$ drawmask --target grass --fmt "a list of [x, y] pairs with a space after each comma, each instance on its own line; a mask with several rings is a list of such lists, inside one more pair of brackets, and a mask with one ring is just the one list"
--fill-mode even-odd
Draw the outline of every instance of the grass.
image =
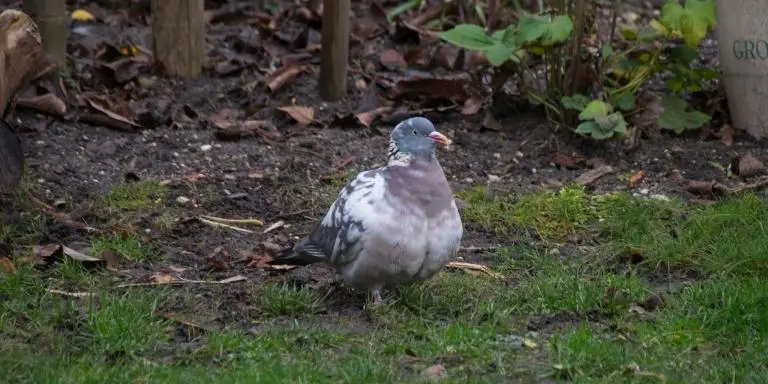
[[114, 186], [102, 197], [102, 204], [108, 208], [121, 211], [130, 211], [151, 208], [158, 200], [162, 200], [167, 195], [167, 188], [156, 180], [145, 180], [137, 182], [127, 183]]
[[[579, 188], [521, 196], [491, 196], [479, 187], [460, 193], [471, 206], [462, 214], [469, 228], [481, 228], [524, 239], [487, 257], [489, 266], [509, 277], [499, 281], [463, 272], [442, 274], [432, 280], [387, 291], [383, 309], [360, 312], [348, 295], [282, 283], [236, 287], [239, 307], [224, 296], [224, 287], [193, 290], [147, 288], [127, 291], [113, 288], [114, 273], [86, 268], [68, 259], [43, 272], [24, 267], [0, 276], [0, 369], [11, 382], [288, 382], [425, 382], [436, 364], [446, 369], [442, 383], [535, 382], [544, 379], [582, 383], [761, 383], [768, 379], [768, 255], [768, 238], [763, 231], [768, 222], [768, 203], [750, 194], [708, 207], [690, 207], [679, 201], [660, 201], [623, 195], [591, 196]], [[92, 251], [108, 249], [140, 262], [156, 260], [156, 251], [129, 234], [93, 239]], [[169, 310], [190, 321], [201, 314], [227, 320], [224, 328], [195, 333], [186, 325], [166, 320]], [[48, 292], [53, 288], [93, 292], [90, 298], [65, 298]], [[642, 303], [663, 294], [665, 304], [653, 309]], [[518, 230], [530, 227], [539, 235], [531, 238]], [[671, 284], [681, 287], [669, 293], [661, 291]], [[129, 211], [137, 205], [115, 204]]]

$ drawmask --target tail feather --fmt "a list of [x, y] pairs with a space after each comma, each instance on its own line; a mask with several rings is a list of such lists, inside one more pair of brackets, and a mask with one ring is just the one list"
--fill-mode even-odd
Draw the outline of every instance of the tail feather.
[[324, 256], [318, 255], [319, 249], [308, 242], [308, 239], [304, 239], [294, 247], [286, 248], [280, 251], [268, 264], [277, 265], [291, 265], [304, 266], [320, 262], [325, 261]]

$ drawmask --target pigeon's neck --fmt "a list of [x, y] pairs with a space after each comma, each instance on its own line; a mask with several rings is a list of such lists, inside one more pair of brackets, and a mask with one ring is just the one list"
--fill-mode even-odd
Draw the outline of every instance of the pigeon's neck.
[[427, 162], [431, 162], [436, 160], [434, 154], [420, 155], [400, 150], [393, 139], [390, 138], [388, 150], [388, 159], [387, 166], [404, 166], [408, 165], [413, 161], [418, 159]]

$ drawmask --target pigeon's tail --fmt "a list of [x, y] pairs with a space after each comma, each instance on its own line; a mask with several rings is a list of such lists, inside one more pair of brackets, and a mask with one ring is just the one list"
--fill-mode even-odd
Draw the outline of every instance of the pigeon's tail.
[[317, 247], [309, 242], [308, 239], [304, 239], [294, 247], [281, 250], [269, 264], [282, 265], [294, 265], [303, 266], [325, 261], [324, 253]]

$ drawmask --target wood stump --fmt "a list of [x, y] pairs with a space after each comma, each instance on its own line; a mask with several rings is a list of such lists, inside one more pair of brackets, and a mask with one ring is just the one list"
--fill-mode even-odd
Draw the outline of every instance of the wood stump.
[[[14, 10], [7, 10], [0, 13], [0, 116], [4, 116], [14, 95], [31, 80], [36, 77], [38, 73], [45, 66], [45, 55], [38, 27], [31, 18], [22, 12]], [[23, 174], [24, 162], [23, 154], [18, 136], [3, 122], [0, 126], [0, 192], [6, 192], [15, 188], [19, 183]]]

